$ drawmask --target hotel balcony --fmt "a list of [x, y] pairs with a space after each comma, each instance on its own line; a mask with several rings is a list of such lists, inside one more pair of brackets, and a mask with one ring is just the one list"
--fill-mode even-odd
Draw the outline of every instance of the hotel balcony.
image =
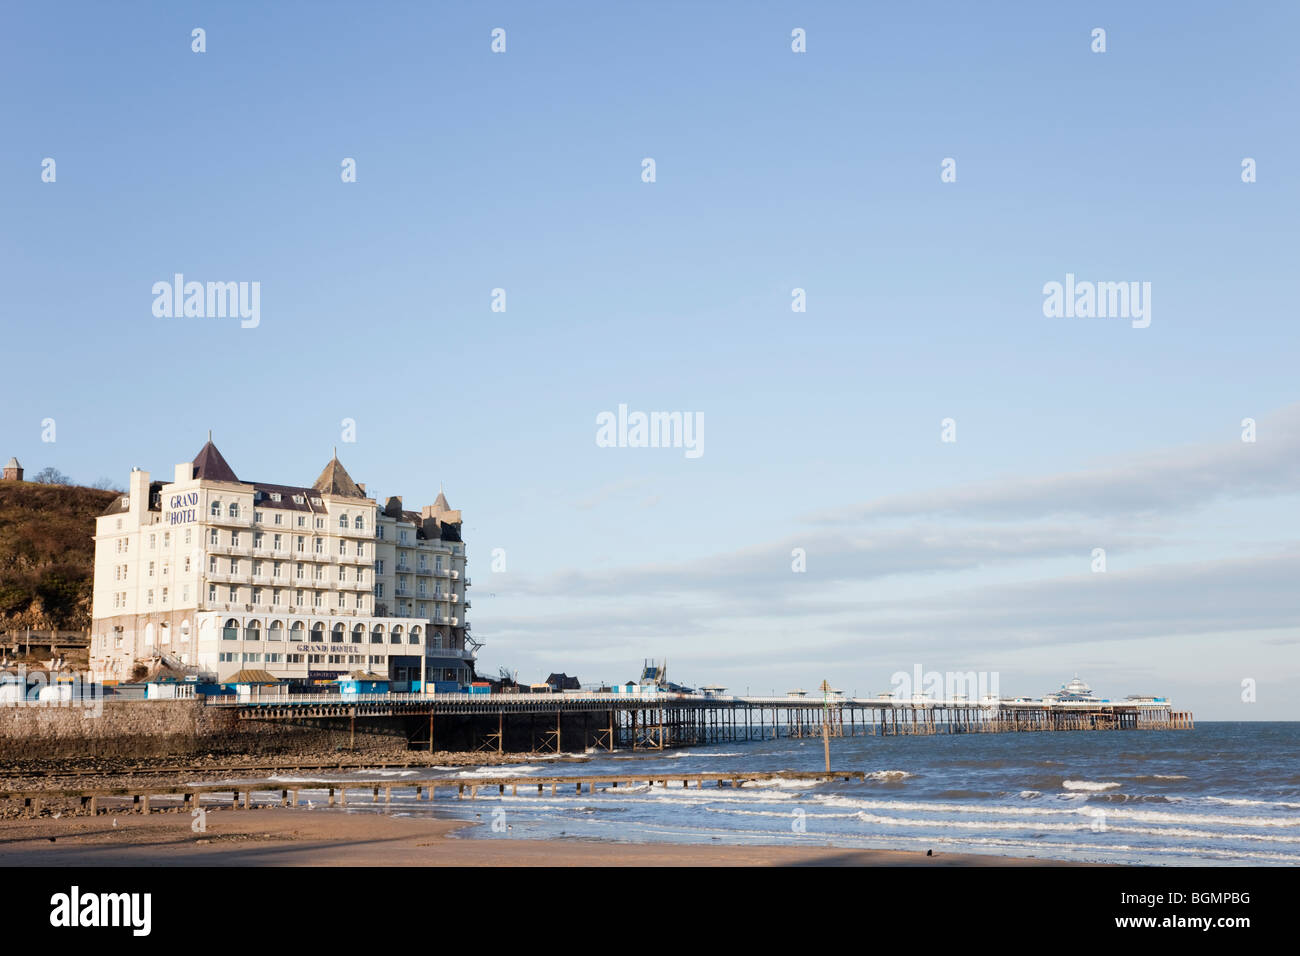
[[426, 566], [420, 566], [415, 569], [414, 573], [424, 576], [428, 576], [433, 574], [433, 570]]
[[449, 577], [453, 580], [458, 580], [461, 576], [459, 571], [454, 569], [449, 571]]
[[211, 515], [207, 516], [205, 523], [209, 525], [215, 525], [227, 527], [250, 528], [255, 524], [251, 515], [246, 516], [232, 517], [224, 513], [220, 515]]

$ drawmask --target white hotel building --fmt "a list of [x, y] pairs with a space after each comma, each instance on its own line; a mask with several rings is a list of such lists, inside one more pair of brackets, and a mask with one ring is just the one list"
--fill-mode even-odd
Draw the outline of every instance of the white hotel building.
[[149, 472], [133, 470], [128, 491], [97, 519], [90, 668], [100, 680], [129, 680], [139, 665], [160, 659], [222, 682], [239, 671], [264, 671], [279, 679], [321, 682], [361, 670], [397, 681], [471, 680], [475, 643], [468, 638], [466, 558], [460, 512], [451, 510], [443, 494], [418, 512], [404, 510], [399, 496], [381, 506], [353, 481], [335, 455], [310, 488], [240, 480], [210, 440], [192, 462], [177, 464], [171, 482], [152, 481]]

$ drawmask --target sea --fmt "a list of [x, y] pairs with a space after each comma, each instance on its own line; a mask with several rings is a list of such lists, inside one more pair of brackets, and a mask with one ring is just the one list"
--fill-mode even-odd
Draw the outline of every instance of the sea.
[[[393, 804], [369, 805], [368, 797], [326, 812], [382, 812], [461, 819], [470, 822], [455, 838], [473, 840], [572, 839], [627, 843], [756, 844], [911, 850], [1150, 865], [1300, 865], [1300, 723], [1199, 723], [1194, 730], [1024, 733], [834, 738], [831, 742], [832, 768], [865, 772], [866, 781], [751, 783], [741, 788], [632, 786], [578, 793], [521, 787], [517, 797], [486, 787], [473, 802], [441, 789], [436, 801], [418, 800], [402, 778], [445, 778], [449, 785], [468, 778], [729, 771], [823, 770], [821, 738], [741, 742], [655, 752], [605, 751], [530, 760], [528, 764], [466, 768], [359, 770], [327, 775], [338, 782], [381, 779], [393, 786]], [[304, 790], [300, 796], [321, 808], [324, 795]], [[274, 779], [285, 784], [308, 778], [285, 775]]]

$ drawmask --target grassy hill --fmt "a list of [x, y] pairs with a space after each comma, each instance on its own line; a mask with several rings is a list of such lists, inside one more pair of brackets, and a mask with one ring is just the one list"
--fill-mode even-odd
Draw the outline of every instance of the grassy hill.
[[93, 577], [95, 519], [119, 493], [82, 487], [5, 481], [0, 482], [0, 628], [83, 629], [90, 626]]

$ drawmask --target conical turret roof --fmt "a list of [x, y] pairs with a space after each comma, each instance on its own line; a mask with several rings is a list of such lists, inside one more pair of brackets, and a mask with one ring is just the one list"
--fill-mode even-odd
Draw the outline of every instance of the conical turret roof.
[[335, 454], [313, 485], [314, 489], [323, 494], [347, 497], [365, 498], [366, 496], [352, 479]]

